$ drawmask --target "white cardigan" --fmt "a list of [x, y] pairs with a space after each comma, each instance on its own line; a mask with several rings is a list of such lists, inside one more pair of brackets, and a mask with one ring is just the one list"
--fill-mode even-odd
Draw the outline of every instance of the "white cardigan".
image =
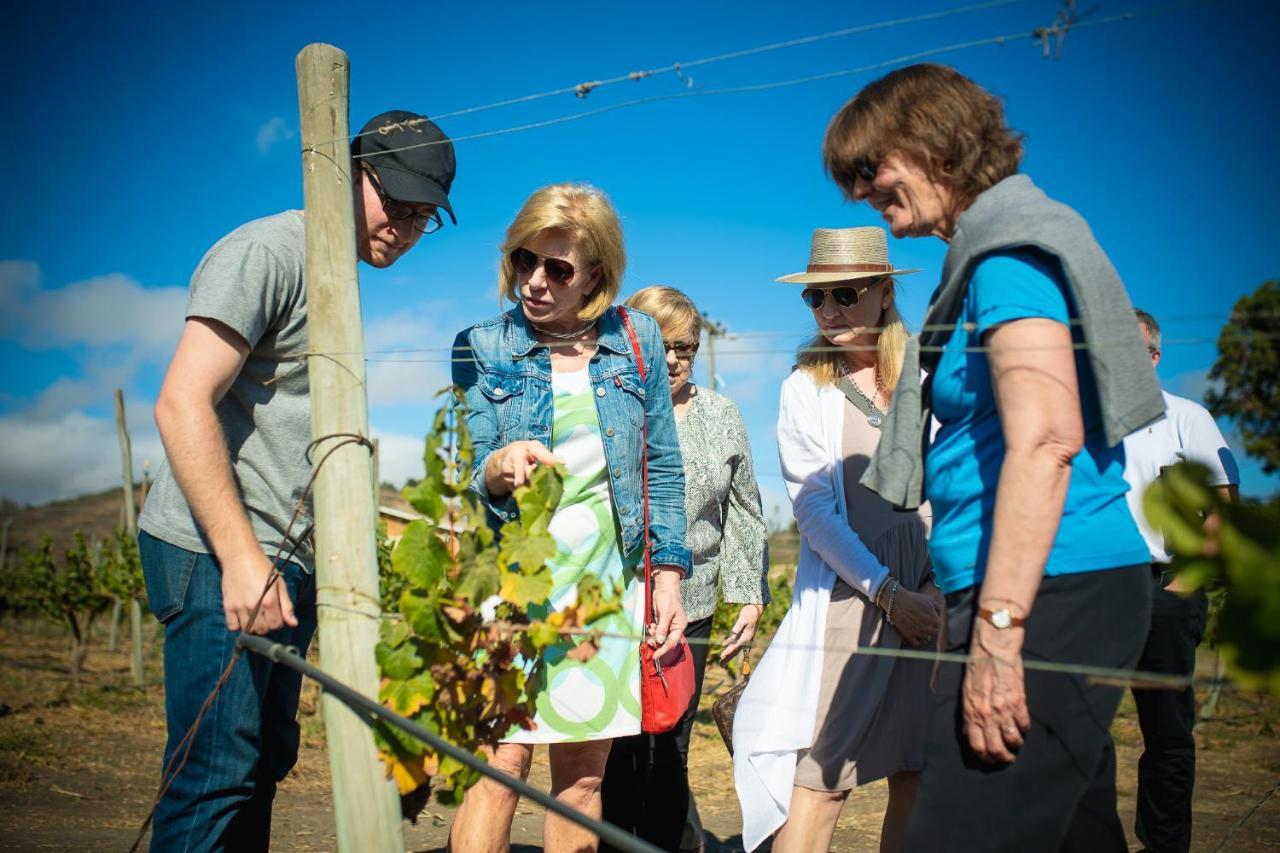
[[842, 446], [844, 395], [834, 386], [819, 387], [806, 372], [795, 370], [782, 385], [777, 437], [781, 466], [801, 539], [791, 606], [735, 709], [733, 734], [735, 782], [743, 816], [743, 844], [750, 852], [779, 828], [787, 818], [799, 751], [812, 745], [823, 666], [826, 614], [836, 575], [872, 600], [889, 573], [848, 525], [844, 487]]

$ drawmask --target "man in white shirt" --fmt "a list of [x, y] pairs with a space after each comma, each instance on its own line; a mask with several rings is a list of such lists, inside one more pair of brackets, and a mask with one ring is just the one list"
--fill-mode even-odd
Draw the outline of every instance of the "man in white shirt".
[[[1237, 465], [1212, 415], [1201, 404], [1164, 392], [1166, 417], [1125, 438], [1125, 477], [1131, 487], [1128, 496], [1131, 512], [1150, 549], [1154, 588], [1150, 629], [1138, 670], [1190, 676], [1195, 670], [1195, 652], [1204, 632], [1207, 615], [1207, 598], [1203, 589], [1188, 593], [1182, 581], [1168, 571], [1171, 558], [1161, 534], [1146, 522], [1142, 506], [1144, 492], [1165, 468], [1188, 460], [1206, 466], [1211, 472], [1210, 483], [1229, 500], [1236, 500], [1239, 479]], [[1196, 708], [1193, 690], [1137, 689], [1133, 691], [1145, 748], [1139, 762], [1135, 832], [1146, 849], [1155, 853], [1178, 853], [1189, 850], [1192, 820], [1191, 808], [1195, 774], [1195, 743], [1193, 735]], [[1161, 334], [1158, 322], [1144, 310], [1135, 313], [1154, 366], [1161, 360]]]

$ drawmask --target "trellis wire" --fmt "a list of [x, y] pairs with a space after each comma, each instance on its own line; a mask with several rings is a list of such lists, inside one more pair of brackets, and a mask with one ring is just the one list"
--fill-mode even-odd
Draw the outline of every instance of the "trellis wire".
[[[475, 358], [466, 355], [442, 356], [433, 359], [375, 359], [370, 355], [410, 355], [421, 352], [469, 352], [471, 347], [415, 347], [402, 350], [370, 350], [365, 352], [365, 361], [379, 364], [475, 364]], [[877, 346], [872, 343], [850, 343], [850, 345], [821, 345], [780, 348], [768, 347], [728, 347], [716, 352], [717, 356], [777, 355], [781, 353], [820, 352], [877, 352]], [[1101, 342], [1082, 342], [1059, 345], [1052, 343], [1014, 347], [1000, 347], [1001, 352], [1033, 352], [1045, 350], [1106, 350], [1110, 348], [1129, 348], [1130, 341]], [[1216, 343], [1216, 338], [1166, 338], [1160, 347], [1181, 346], [1202, 346]], [[284, 361], [300, 361], [317, 357], [329, 357], [343, 355], [359, 355], [355, 352], [298, 352], [279, 357]], [[577, 342], [538, 342], [538, 346], [553, 349], [579, 347]], [[992, 352], [992, 346], [980, 345], [964, 347], [964, 352]], [[946, 352], [946, 346], [921, 346], [919, 352]], [[1280, 339], [1280, 330], [1255, 334], [1264, 339]], [[815, 332], [796, 332], [794, 337], [813, 337]], [[791, 333], [778, 333], [776, 337]], [[731, 341], [735, 336], [725, 336]]]
[[[633, 71], [607, 79], [582, 82], [541, 92], [504, 99], [491, 103], [434, 114], [430, 119], [436, 121], [557, 96], [570, 94], [581, 97], [599, 88], [624, 82], [635, 82], [666, 73], [680, 74], [687, 69], [832, 39], [948, 17], [954, 15], [1014, 4], [1026, 0], [989, 0], [982, 2], [918, 15], [859, 25], [682, 62], [676, 62], [650, 69]], [[369, 131], [326, 141], [325, 145], [340, 141], [347, 141], [400, 128], [405, 122], [386, 124]]]
[[[357, 159], [442, 144], [469, 141], [521, 132], [579, 120], [617, 110], [658, 102], [715, 95], [752, 93], [838, 78], [896, 66], [952, 52], [985, 46], [1000, 45], [1018, 39], [1046, 40], [1049, 36], [1065, 34], [1066, 30], [1107, 25], [1170, 12], [1212, 2], [1212, 0], [1187, 0], [1153, 9], [1125, 12], [1103, 18], [1066, 25], [1036, 28], [1030, 31], [1021, 30], [980, 39], [959, 42], [852, 68], [771, 82], [701, 90], [694, 90], [635, 99], [579, 113], [498, 129], [457, 136], [444, 140], [430, 141], [353, 156]], [[304, 154], [314, 149], [303, 149]]]
[[382, 721], [421, 741], [437, 752], [456, 760], [488, 778], [509, 788], [597, 835], [615, 848], [636, 853], [661, 853], [658, 849], [639, 838], [611, 825], [590, 817], [519, 779], [494, 768], [485, 761], [385, 707], [381, 704], [337, 680], [302, 659], [295, 650], [262, 637], [241, 633], [236, 642], [238, 648], [245, 649], [289, 668], [318, 682], [326, 692], [341, 701], [366, 722]]

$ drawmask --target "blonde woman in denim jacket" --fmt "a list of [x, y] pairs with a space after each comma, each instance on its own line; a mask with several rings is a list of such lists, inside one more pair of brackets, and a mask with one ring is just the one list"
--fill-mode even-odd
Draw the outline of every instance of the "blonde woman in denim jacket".
[[[490, 762], [514, 776], [527, 777], [534, 744], [548, 743], [553, 793], [568, 805], [595, 816], [601, 814], [600, 788], [612, 739], [640, 732], [639, 673], [636, 642], [624, 637], [645, 631], [660, 655], [676, 644], [687, 623], [680, 604], [680, 581], [692, 564], [685, 537], [683, 468], [674, 420], [661, 335], [653, 320], [640, 312], [627, 312], [645, 362], [642, 380], [620, 309], [613, 307], [626, 261], [618, 215], [602, 192], [587, 185], [563, 184], [541, 188], [528, 199], [506, 233], [500, 267], [500, 294], [518, 304], [498, 317], [465, 330], [455, 340], [453, 381], [464, 390], [475, 453], [472, 487], [486, 499], [496, 525], [519, 513], [512, 496], [537, 465], [563, 462], [568, 470], [564, 495], [549, 525], [560, 549], [549, 563], [553, 575], [552, 606], [568, 606], [580, 578], [590, 575], [624, 586], [624, 612], [610, 616], [599, 651], [588, 663], [568, 658], [574, 639], [548, 651], [533, 730], [514, 729], [494, 753]], [[451, 828], [450, 847], [457, 853], [506, 849], [518, 797], [506, 787], [484, 779], [469, 790]], [[656, 621], [644, 626], [641, 560], [645, 535], [642, 464], [647, 462]], [[596, 836], [548, 812], [543, 833], [546, 850], [595, 850]]]

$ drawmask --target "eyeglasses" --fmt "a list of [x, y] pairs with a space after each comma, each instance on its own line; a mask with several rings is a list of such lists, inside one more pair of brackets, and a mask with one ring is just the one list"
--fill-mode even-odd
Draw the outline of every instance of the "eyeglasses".
[[403, 202], [393, 198], [387, 194], [373, 168], [362, 164], [363, 169], [380, 200], [385, 214], [392, 220], [401, 221], [412, 218], [414, 229], [423, 234], [430, 234], [440, 229], [443, 223], [437, 210], [433, 208], [429, 213], [421, 210], [419, 206]]
[[668, 341], [664, 340], [663, 344], [665, 352], [674, 354], [678, 360], [692, 360], [698, 351], [700, 345], [698, 341]]
[[511, 264], [518, 274], [525, 275], [531, 275], [539, 265], [543, 266], [546, 279], [553, 284], [564, 286], [571, 282], [576, 272], [575, 267], [570, 263], [560, 259], [542, 256], [532, 251], [522, 247], [512, 251], [509, 256]]
[[800, 294], [802, 299], [808, 307], [815, 310], [821, 308], [825, 302], [827, 294], [831, 295], [837, 305], [847, 308], [857, 305], [861, 295], [883, 283], [886, 279], [880, 278], [861, 288], [846, 286], [822, 289], [816, 288], [805, 288]]
[[869, 183], [874, 181], [878, 172], [879, 164], [871, 159], [863, 157], [858, 157], [853, 162], [853, 170], [855, 175], [860, 178]]

